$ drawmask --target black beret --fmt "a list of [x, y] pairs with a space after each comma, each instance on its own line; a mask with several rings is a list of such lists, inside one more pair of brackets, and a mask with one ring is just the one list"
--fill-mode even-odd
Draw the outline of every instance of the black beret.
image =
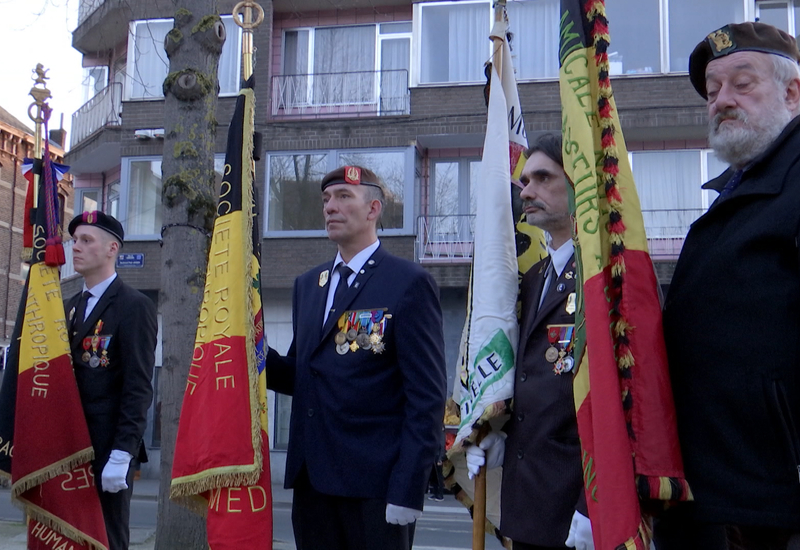
[[323, 177], [321, 184], [321, 190], [324, 191], [328, 186], [337, 184], [366, 185], [377, 187], [383, 190], [383, 186], [376, 174], [369, 169], [358, 166], [343, 166], [330, 172]]
[[97, 227], [104, 230], [114, 236], [122, 246], [124, 237], [124, 231], [120, 222], [115, 218], [100, 211], [93, 211], [89, 212], [84, 212], [74, 217], [68, 225], [69, 234], [73, 235], [77, 227], [81, 225], [89, 225]]
[[793, 37], [771, 25], [757, 22], [748, 22], [736, 24], [729, 24], [711, 33], [696, 46], [689, 59], [689, 73], [691, 82], [696, 90], [703, 98], [707, 99], [705, 71], [709, 62], [717, 58], [741, 51], [752, 51], [780, 55], [796, 62], [800, 61], [800, 53]]

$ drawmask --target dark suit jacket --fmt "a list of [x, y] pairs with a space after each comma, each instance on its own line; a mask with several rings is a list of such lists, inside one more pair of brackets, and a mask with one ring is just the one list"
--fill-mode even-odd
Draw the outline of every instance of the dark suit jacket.
[[[566, 539], [574, 511], [579, 507], [586, 514], [585, 501], [580, 505], [582, 490], [581, 456], [572, 386], [574, 371], [555, 375], [552, 364], [546, 361], [545, 352], [550, 345], [547, 335], [547, 326], [555, 324], [574, 324], [574, 315], [566, 312], [567, 297], [575, 291], [575, 276], [577, 272], [571, 259], [542, 305], [541, 310], [537, 311], [545, 276], [551, 258], [546, 258], [532, 267], [523, 278], [521, 289], [522, 314], [515, 380], [513, 414], [504, 429], [508, 434], [505, 450], [501, 502], [501, 533], [517, 542], [549, 547], [561, 547]], [[564, 285], [562, 293], [557, 291], [559, 283]], [[571, 271], [572, 279], [566, 276]]]
[[[147, 412], [152, 400], [153, 391], [151, 382], [154, 368], [157, 331], [156, 309], [152, 301], [140, 292], [125, 284], [118, 276], [106, 290], [84, 323], [71, 324], [81, 293], [69, 299], [65, 304], [70, 331], [72, 360], [81, 399], [96, 457], [94, 464], [97, 479], [112, 450], [117, 449], [125, 451], [144, 462], [146, 457], [143, 441]], [[99, 320], [103, 323], [98, 335], [111, 335], [107, 351], [109, 365], [92, 368], [83, 358], [83, 341], [94, 334]]]
[[[442, 319], [437, 287], [432, 277], [419, 265], [394, 257], [379, 247], [346, 292], [343, 306], [329, 317], [323, 329], [322, 322], [330, 280], [320, 275], [332, 268], [330, 263], [323, 264], [299, 277], [295, 282], [293, 302], [293, 341], [285, 358], [270, 348], [267, 363], [267, 381], [270, 388], [293, 396], [285, 482], [287, 488], [291, 488], [304, 465], [314, 489], [325, 494], [350, 497], [386, 499], [389, 503], [421, 510], [431, 467], [437, 457], [446, 395], [446, 379]], [[338, 319], [345, 310], [370, 310], [382, 308], [388, 317], [384, 335], [385, 351], [380, 354], [361, 349], [341, 355], [336, 352], [334, 339]]]

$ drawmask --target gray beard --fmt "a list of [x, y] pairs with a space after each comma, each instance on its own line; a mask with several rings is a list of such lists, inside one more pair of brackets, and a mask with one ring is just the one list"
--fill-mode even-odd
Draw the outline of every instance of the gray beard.
[[[742, 168], [765, 151], [792, 119], [792, 114], [779, 102], [770, 109], [765, 109], [765, 114], [758, 120], [750, 120], [745, 113], [737, 109], [729, 110], [718, 114], [709, 123], [709, 143], [719, 158], [737, 168]], [[725, 118], [735, 118], [744, 122], [743, 126], [734, 128], [720, 127], [720, 121]]]

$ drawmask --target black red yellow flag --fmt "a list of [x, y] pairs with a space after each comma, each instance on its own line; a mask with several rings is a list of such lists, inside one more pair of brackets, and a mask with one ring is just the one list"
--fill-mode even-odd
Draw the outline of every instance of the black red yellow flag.
[[209, 547], [213, 550], [252, 548], [272, 548], [272, 502], [269, 458], [265, 363], [266, 355], [260, 281], [260, 238], [254, 182], [253, 140], [254, 132], [254, 94], [251, 84], [240, 90], [229, 131], [225, 163], [207, 268], [204, 296], [199, 317], [193, 358], [183, 401], [172, 472], [171, 498], [188, 502], [193, 508], [206, 514]]

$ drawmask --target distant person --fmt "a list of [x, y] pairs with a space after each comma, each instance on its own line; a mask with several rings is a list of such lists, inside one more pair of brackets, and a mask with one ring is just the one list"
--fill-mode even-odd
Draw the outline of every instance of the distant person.
[[485, 463], [488, 469], [503, 465], [500, 533], [513, 540], [513, 550], [544, 550], [574, 547], [580, 550], [594, 549], [584, 494], [581, 461], [581, 452], [573, 394], [574, 360], [572, 351], [576, 304], [575, 278], [576, 274], [572, 236], [572, 223], [568, 203], [568, 181], [563, 169], [561, 136], [557, 134], [543, 134], [526, 153], [527, 160], [519, 181], [525, 186], [520, 194], [528, 223], [548, 232], [548, 257], [531, 267], [523, 277], [521, 287], [522, 312], [512, 415], [501, 432], [491, 432], [480, 444], [467, 448], [467, 465], [472, 478]]
[[362, 166], [343, 166], [325, 175], [321, 184], [323, 210], [328, 238], [337, 244], [336, 258], [300, 276], [295, 282], [293, 302], [293, 341], [285, 358], [270, 348], [267, 360], [267, 378], [270, 388], [293, 396], [286, 470], [286, 488], [294, 488], [292, 519], [297, 550], [409, 550], [413, 541], [413, 526], [421, 514], [430, 472], [439, 452], [446, 391], [446, 379], [442, 319], [437, 287], [431, 275], [417, 264], [390, 255], [376, 236], [385, 200], [384, 187], [377, 175]]
[[95, 456], [92, 463], [111, 550], [126, 550], [129, 546], [129, 522], [134, 472], [140, 462], [147, 462], [143, 437], [146, 425], [147, 412], [152, 400], [153, 391], [151, 382], [154, 368], [157, 333], [156, 307], [149, 298], [124, 283], [116, 274], [115, 262], [123, 243], [124, 233], [121, 224], [113, 217], [98, 211], [83, 213], [73, 218], [68, 227], [73, 240], [73, 267], [84, 279], [83, 291], [69, 299], [65, 304], [70, 337], [73, 366]]
[[780, 550], [800, 547], [800, 354], [796, 334], [800, 333], [800, 142], [800, 55], [794, 37], [763, 23], [728, 24], [705, 37], [690, 55], [689, 74], [693, 86], [708, 103], [709, 141], [717, 156], [731, 167], [702, 187], [720, 192], [710, 209], [692, 225], [681, 251], [666, 299], [663, 320], [685, 472], [696, 501], [671, 509], [655, 526], [657, 550], [706, 550], [739, 549]]

